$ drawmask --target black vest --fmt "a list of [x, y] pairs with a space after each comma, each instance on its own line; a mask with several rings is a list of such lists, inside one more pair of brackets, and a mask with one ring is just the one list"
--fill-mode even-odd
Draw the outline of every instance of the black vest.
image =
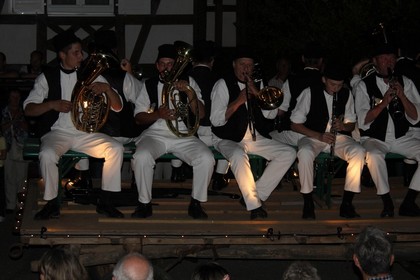
[[284, 130], [290, 130], [291, 123], [290, 118], [291, 114], [297, 103], [297, 99], [301, 93], [304, 89], [310, 86], [323, 86], [322, 79], [322, 75], [319, 70], [313, 69], [304, 69], [302, 72], [294, 76], [293, 75], [288, 77], [288, 80], [291, 97], [288, 110], [281, 120], [277, 128], [278, 131], [280, 132]]
[[[311, 104], [310, 109], [307, 115], [307, 119], [304, 125], [310, 129], [321, 133], [326, 131], [326, 128], [331, 117], [328, 112], [328, 109], [326, 101], [324, 97], [324, 87], [319, 85], [315, 85], [310, 87], [311, 91]], [[345, 107], [347, 102], [349, 98], [353, 98], [350, 94], [349, 90], [343, 87], [337, 94], [336, 113], [336, 117], [344, 116], [345, 112]], [[341, 131], [338, 133], [349, 135], [350, 133], [346, 131]]]
[[[44, 102], [56, 100], [62, 100], [61, 94], [60, 69], [61, 68], [57, 67], [45, 69], [44, 74], [47, 81], [49, 90], [48, 93], [48, 97], [44, 101]], [[51, 110], [39, 116], [37, 123], [37, 132], [36, 137], [41, 137], [50, 131], [53, 124], [57, 121], [59, 115], [59, 111]]]
[[209, 68], [205, 66], [198, 66], [193, 68], [189, 74], [197, 83], [200, 88], [202, 97], [205, 107], [205, 114], [204, 118], [200, 120], [200, 125], [207, 126], [211, 126], [210, 118], [211, 106], [211, 98], [210, 100], [212, 89], [214, 85], [218, 79], [217, 75]]
[[127, 74], [126, 72], [118, 68], [112, 68], [105, 71], [102, 75], [108, 82], [112, 88], [116, 90], [121, 97], [123, 104], [123, 109], [119, 112], [115, 112], [111, 110], [109, 112], [107, 121], [100, 131], [104, 133], [113, 137], [126, 137], [130, 138], [137, 137], [142, 131], [140, 126], [135, 123], [134, 114], [134, 104], [128, 101], [125, 96], [123, 90], [123, 86], [124, 80]]
[[[224, 139], [228, 139], [236, 142], [240, 142], [243, 138], [246, 132], [248, 125], [248, 111], [245, 104], [243, 104], [236, 110], [238, 111], [234, 112], [225, 125], [217, 127], [212, 126], [212, 132], [220, 138]], [[272, 131], [272, 120], [269, 120], [264, 117], [261, 110], [257, 105], [255, 99], [251, 98], [249, 106], [251, 106], [254, 114], [255, 123], [255, 127], [258, 132], [263, 136], [270, 139], [269, 132]], [[238, 81], [236, 77], [232, 73], [224, 78], [228, 89], [229, 95], [229, 103], [233, 102], [239, 95], [240, 89], [237, 83]]]
[[[401, 119], [395, 119], [393, 116], [393, 112], [387, 108], [384, 108], [375, 120], [371, 124], [369, 129], [365, 130], [360, 129], [361, 136], [367, 136], [375, 138], [380, 140], [385, 141], [388, 119], [389, 115], [393, 119], [395, 132], [395, 138], [399, 138], [407, 133], [409, 127], [409, 123], [405, 117], [405, 113], [403, 110], [404, 117]], [[382, 99], [383, 97], [376, 83], [376, 75], [368, 75], [363, 81], [365, 82], [369, 99], [373, 104], [375, 98]], [[404, 87], [403, 81], [401, 76], [399, 76], [398, 79], [402, 86]], [[388, 106], [391, 108], [393, 106]]]

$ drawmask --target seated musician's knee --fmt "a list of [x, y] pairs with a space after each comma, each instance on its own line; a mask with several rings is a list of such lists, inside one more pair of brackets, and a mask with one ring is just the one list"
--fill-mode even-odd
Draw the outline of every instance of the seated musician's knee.
[[58, 163], [60, 156], [58, 155], [57, 154], [54, 149], [50, 148], [44, 148], [39, 151], [39, 158], [41, 162], [51, 162]]

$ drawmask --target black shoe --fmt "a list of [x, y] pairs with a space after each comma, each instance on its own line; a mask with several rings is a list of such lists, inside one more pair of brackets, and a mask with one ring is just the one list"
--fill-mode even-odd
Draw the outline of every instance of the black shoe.
[[314, 208], [314, 204], [312, 196], [312, 193], [302, 195], [304, 196], [304, 204], [303, 208], [302, 219], [312, 220], [316, 219]]
[[40, 211], [35, 214], [34, 219], [37, 220], [46, 220], [52, 218], [59, 218], [60, 214], [60, 209], [57, 198], [54, 199], [49, 201], [48, 201]]
[[251, 220], [256, 220], [254, 219], [263, 218], [261, 219], [267, 218], [268, 215], [266, 211], [261, 206], [255, 209], [251, 210], [250, 217]]
[[179, 166], [181, 167], [172, 167], [171, 182], [183, 182], [187, 179], [185, 179], [185, 175], [183, 171], [183, 166]]
[[346, 203], [342, 203], [340, 207], [340, 216], [346, 218], [350, 218], [348, 219], [360, 217], [360, 215], [355, 211], [355, 207], [351, 204]]
[[393, 207], [391, 208], [384, 208], [381, 213], [380, 216], [382, 218], [390, 218], [394, 217], [394, 209]]
[[399, 214], [400, 216], [404, 216], [415, 217], [420, 216], [420, 210], [419, 206], [415, 203], [411, 203], [403, 202], [400, 206], [399, 210]]
[[219, 191], [227, 187], [229, 183], [229, 179], [226, 179], [224, 175], [219, 173], [215, 173], [213, 177], [212, 185], [212, 189], [216, 191]]
[[208, 217], [208, 216], [205, 212], [201, 206], [201, 203], [197, 200], [192, 198], [188, 209], [188, 214], [194, 219], [207, 219]]
[[111, 218], [124, 218], [124, 214], [117, 209], [113, 206], [109, 204], [98, 203], [98, 204], [96, 208], [96, 212], [99, 214], [103, 214]]
[[135, 211], [131, 215], [132, 218], [146, 218], [152, 216], [153, 212], [152, 209], [152, 205], [150, 202], [146, 204], [141, 203], [136, 207]]

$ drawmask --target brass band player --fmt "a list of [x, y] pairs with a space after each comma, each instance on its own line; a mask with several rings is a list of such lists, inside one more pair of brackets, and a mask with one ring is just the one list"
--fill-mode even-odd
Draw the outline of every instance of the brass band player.
[[[356, 118], [353, 97], [348, 89], [344, 85], [346, 73], [343, 67], [337, 64], [328, 63], [326, 67], [322, 79], [323, 85], [313, 85], [303, 90], [298, 98], [296, 106], [291, 115], [292, 129], [295, 133], [294, 139], [298, 148], [298, 161], [299, 177], [301, 185], [301, 192], [304, 198], [303, 219], [315, 219], [314, 205], [312, 196], [313, 186], [313, 163], [317, 155], [321, 152], [330, 153], [330, 145], [334, 144], [334, 155], [348, 162], [345, 181], [343, 198], [340, 208], [340, 216], [347, 218], [359, 217], [352, 203], [354, 195], [361, 191], [360, 179], [364, 163], [365, 152], [363, 147], [354, 140], [350, 135], [355, 126]], [[334, 92], [337, 98], [336, 111], [337, 116], [343, 115], [343, 120], [337, 118], [332, 127], [332, 109]], [[330, 131], [337, 131], [336, 135]]]
[[[394, 217], [394, 205], [391, 197], [385, 158], [386, 153], [390, 152], [397, 153], [419, 162], [420, 158], [420, 140], [414, 136], [413, 132], [409, 130], [409, 126], [419, 122], [420, 96], [412, 80], [404, 76], [398, 76], [398, 82], [390, 87], [388, 69], [394, 70], [396, 62], [396, 48], [390, 43], [377, 43], [372, 59], [377, 73], [368, 76], [356, 84], [354, 90], [356, 110], [361, 137], [361, 144], [366, 148], [366, 162], [377, 189], [377, 193], [383, 201], [383, 208], [380, 217]], [[420, 169], [417, 167], [404, 200], [399, 209], [399, 214], [403, 216], [420, 216], [420, 209], [415, 201], [420, 189]], [[399, 114], [395, 114], [392, 104], [396, 97], [400, 103], [403, 117], [398, 119]], [[378, 100], [374, 105], [369, 102], [373, 99]]]
[[[296, 155], [294, 148], [271, 139], [268, 134], [271, 130], [265, 127], [268, 118], [274, 119], [277, 114], [277, 110], [263, 110], [256, 106], [255, 97], [263, 86], [254, 83], [250, 76], [253, 72], [254, 62], [254, 55], [249, 46], [241, 46], [236, 49], [234, 58], [232, 62], [233, 70], [217, 81], [211, 93], [212, 102], [210, 120], [212, 124], [213, 140], [214, 147], [230, 162], [232, 171], [236, 179], [243, 197], [242, 203], [250, 213], [250, 219], [267, 218], [267, 213], [261, 202], [267, 200], [271, 193], [276, 187], [295, 159]], [[247, 153], [257, 154], [265, 158], [269, 162], [260, 178], [255, 182], [251, 169]], [[254, 112], [255, 128], [255, 142], [253, 132], [249, 127], [250, 111]], [[247, 97], [247, 90], [251, 98], [249, 103]], [[247, 109], [254, 105], [253, 110]]]
[[[120, 171], [123, 159], [123, 145], [111, 137], [102, 133], [88, 133], [77, 129], [72, 121], [70, 111], [74, 105], [71, 101], [73, 89], [77, 82], [77, 74], [74, 70], [79, 67], [83, 59], [81, 40], [70, 31], [66, 31], [55, 36], [53, 42], [60, 62], [59, 66], [50, 69], [39, 75], [35, 81], [34, 87], [29, 94], [28, 98], [24, 101], [25, 114], [29, 116], [42, 116], [42, 122], [39, 127], [46, 130], [41, 138], [40, 161], [41, 173], [45, 183], [44, 199], [49, 202], [35, 215], [35, 219], [42, 219], [57, 218], [60, 214], [60, 209], [58, 195], [59, 174], [57, 166], [60, 157], [70, 149], [76, 151], [85, 153], [93, 157], [106, 159], [103, 167], [102, 190], [99, 202], [101, 213], [110, 217], [121, 218], [125, 216], [112, 205], [112, 197], [115, 192], [121, 191], [121, 175]], [[103, 77], [99, 76], [89, 87], [94, 94], [106, 93], [111, 109], [118, 112], [122, 109], [122, 103], [118, 93], [114, 91]]]

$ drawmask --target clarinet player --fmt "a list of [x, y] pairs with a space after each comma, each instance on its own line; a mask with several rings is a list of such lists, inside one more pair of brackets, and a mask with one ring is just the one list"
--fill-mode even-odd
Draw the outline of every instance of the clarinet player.
[[[344, 68], [337, 64], [328, 63], [326, 67], [322, 79], [323, 85], [313, 85], [303, 90], [297, 100], [297, 104], [291, 115], [291, 128], [295, 133], [294, 138], [298, 147], [297, 157], [298, 161], [299, 177], [301, 185], [301, 192], [304, 198], [303, 219], [315, 219], [314, 203], [312, 198], [313, 184], [313, 161], [320, 152], [332, 153], [331, 156], [336, 156], [348, 162], [345, 181], [343, 198], [340, 208], [340, 216], [346, 218], [353, 218], [360, 217], [352, 203], [354, 195], [361, 191], [360, 180], [364, 163], [365, 149], [351, 137], [351, 133], [354, 129], [356, 120], [353, 97], [344, 85], [345, 73]], [[334, 95], [337, 102], [333, 105]], [[333, 115], [333, 107], [336, 107]]]

